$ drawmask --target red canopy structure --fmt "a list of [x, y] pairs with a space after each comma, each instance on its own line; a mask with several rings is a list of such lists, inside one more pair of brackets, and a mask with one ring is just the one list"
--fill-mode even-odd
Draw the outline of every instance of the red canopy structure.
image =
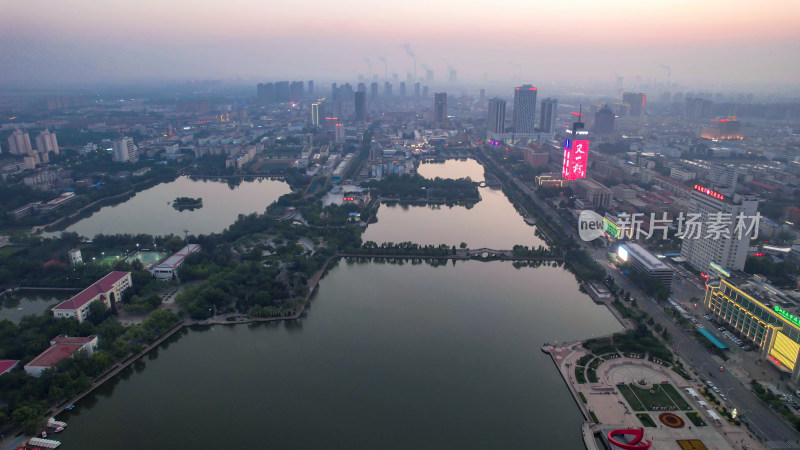
[[[615, 446], [627, 450], [644, 450], [648, 449], [652, 446], [652, 442], [648, 440], [643, 440], [644, 436], [644, 428], [638, 429], [618, 429], [610, 431], [607, 435], [608, 440]], [[628, 443], [620, 442], [615, 439], [615, 436], [631, 436], [633, 439]]]

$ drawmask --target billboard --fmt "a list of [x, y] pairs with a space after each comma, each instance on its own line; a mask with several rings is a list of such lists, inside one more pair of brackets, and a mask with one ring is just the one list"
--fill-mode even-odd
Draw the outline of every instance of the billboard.
[[565, 150], [562, 168], [562, 177], [567, 180], [574, 180], [586, 177], [586, 168], [589, 144], [589, 140], [577, 140], [567, 139], [565, 145]]

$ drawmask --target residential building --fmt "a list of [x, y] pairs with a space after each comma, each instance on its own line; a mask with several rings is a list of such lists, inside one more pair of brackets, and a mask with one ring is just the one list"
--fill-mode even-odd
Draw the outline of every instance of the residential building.
[[555, 132], [558, 103], [558, 99], [549, 98], [541, 100], [540, 111], [540, 121], [539, 127], [542, 133], [553, 133]]
[[366, 121], [366, 91], [359, 91], [354, 93], [355, 111], [355, 121], [359, 123]]
[[135, 159], [135, 152], [133, 143], [133, 139], [129, 137], [122, 137], [122, 138], [114, 140], [112, 144], [113, 148], [113, 160], [116, 162], [127, 162]]
[[646, 95], [643, 93], [638, 93], [624, 92], [623, 95], [622, 102], [629, 105], [628, 115], [637, 117], [644, 115], [645, 109]]
[[74, 265], [79, 265], [83, 263], [82, 258], [82, 254], [80, 249], [71, 249], [68, 254], [69, 254], [69, 260], [71, 265], [76, 266]]
[[42, 130], [35, 140], [36, 142], [36, 147], [38, 152], [43, 153], [52, 152], [59, 155], [59, 148], [56, 137], [56, 133], [52, 133], [47, 130]]
[[597, 134], [612, 134], [614, 131], [615, 121], [616, 115], [606, 103], [595, 115], [594, 122], [592, 131]]
[[89, 306], [93, 301], [98, 300], [102, 301], [109, 309], [114, 304], [122, 300], [122, 293], [132, 285], [131, 272], [113, 271], [68, 300], [56, 305], [52, 310], [54, 317], [58, 318], [67, 317], [74, 318], [81, 322], [87, 318], [89, 313]]
[[17, 155], [27, 155], [33, 153], [33, 150], [31, 146], [29, 134], [25, 133], [16, 128], [8, 138], [8, 142], [10, 147], [10, 153]]

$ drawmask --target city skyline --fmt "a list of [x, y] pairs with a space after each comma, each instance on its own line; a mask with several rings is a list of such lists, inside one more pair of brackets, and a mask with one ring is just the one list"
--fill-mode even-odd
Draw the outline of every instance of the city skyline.
[[[800, 73], [800, 61], [785, 57], [800, 50], [800, 39], [794, 31], [800, 21], [797, 14], [785, 14], [793, 8], [790, 1], [778, 1], [753, 9], [744, 1], [664, 2], [632, 3], [620, 0], [598, 4], [578, 0], [566, 28], [559, 6], [544, 4], [491, 4], [471, 3], [458, 7], [413, 1], [402, 8], [375, 8], [357, 1], [329, 4], [312, 0], [301, 14], [267, 4], [255, 4], [242, 0], [227, 4], [174, 2], [164, 5], [150, 1], [96, 5], [81, 0], [51, 4], [35, 1], [8, 4], [0, 21], [0, 46], [6, 56], [0, 64], [0, 84], [47, 81], [69, 84], [164, 79], [296, 77], [317, 75], [345, 79], [397, 73], [402, 81], [409, 72], [424, 80], [429, 66], [443, 84], [451, 68], [458, 71], [458, 82], [518, 82], [535, 78], [540, 85], [552, 82], [612, 81], [619, 75], [632, 85], [637, 76], [661, 83], [716, 85], [736, 84], [789, 85]], [[503, 33], [497, 34], [494, 23], [504, 23]], [[110, 23], [112, 17], [125, 17], [125, 21]], [[463, 24], [469, 24], [469, 34], [460, 31]]]

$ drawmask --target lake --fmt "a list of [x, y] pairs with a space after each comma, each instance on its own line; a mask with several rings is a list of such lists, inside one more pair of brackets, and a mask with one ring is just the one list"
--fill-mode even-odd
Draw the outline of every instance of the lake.
[[[138, 193], [127, 201], [116, 205], [103, 207], [88, 218], [83, 219], [64, 229], [90, 238], [97, 234], [137, 234], [166, 235], [170, 234], [183, 235], [185, 230], [196, 235], [222, 231], [236, 220], [239, 214], [263, 213], [269, 204], [291, 191], [287, 183], [279, 180], [263, 179], [242, 182], [236, 186], [232, 186], [223, 181], [205, 180], [194, 180], [184, 176], [170, 182], [161, 184]], [[203, 207], [192, 211], [188, 210], [178, 211], [170, 203], [178, 197], [202, 197]], [[59, 231], [50, 235], [60, 235]]]
[[67, 299], [80, 291], [76, 290], [68, 292], [61, 292], [56, 294], [45, 292], [22, 291], [0, 297], [0, 320], [7, 319], [15, 323], [19, 323], [23, 316], [32, 315], [41, 315], [49, 306], [53, 306]]
[[[370, 240], [377, 243], [410, 241], [422, 244], [457, 246], [463, 241], [471, 248], [511, 249], [516, 244], [532, 247], [547, 246], [543, 240], [535, 236], [535, 227], [528, 225], [500, 189], [485, 187], [478, 189], [482, 200], [470, 208], [459, 205], [450, 207], [445, 205], [381, 205], [377, 214], [377, 223], [370, 224], [362, 237], [365, 242]], [[462, 160], [450, 159], [443, 163], [421, 163], [417, 173], [427, 178], [450, 178], [454, 179], [468, 177], [475, 181], [484, 181], [484, 170], [482, 165], [473, 159]]]
[[340, 262], [324, 278], [305, 315], [299, 321], [193, 329], [154, 352], [78, 404], [76, 409], [59, 417], [70, 425], [58, 438], [66, 449], [189, 449], [282, 448], [304, 449], [583, 448], [580, 426], [583, 419], [550, 357], [540, 351], [542, 343], [586, 338], [623, 330], [607, 309], [580, 293], [574, 276], [560, 267], [514, 268], [511, 262], [462, 261], [437, 268], [425, 264], [353, 263]]

